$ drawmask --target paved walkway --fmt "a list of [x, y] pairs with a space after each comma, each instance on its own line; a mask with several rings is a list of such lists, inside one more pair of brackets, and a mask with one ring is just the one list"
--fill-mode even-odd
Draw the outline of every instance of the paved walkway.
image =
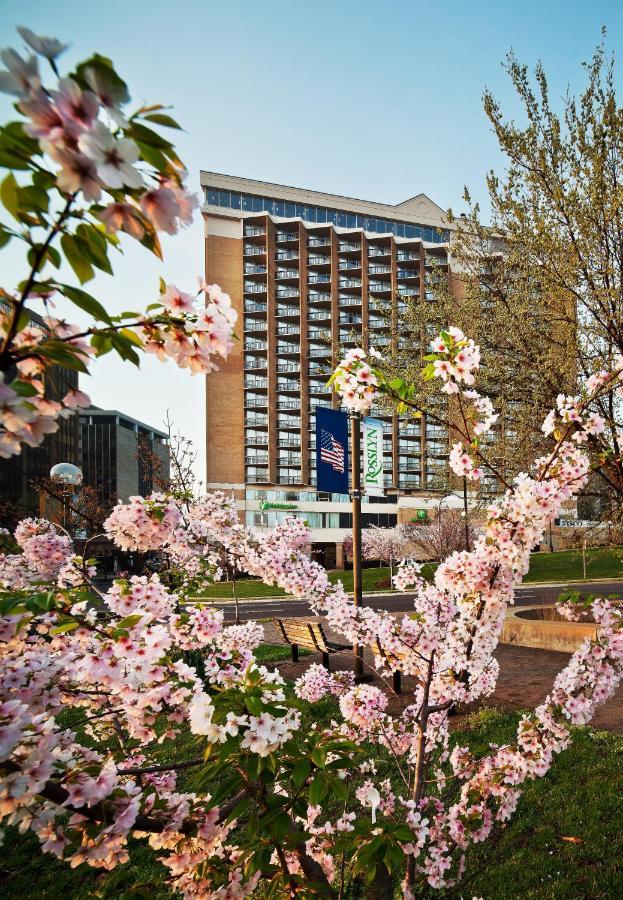
[[[495, 693], [481, 704], [488, 707], [493, 706], [509, 710], [533, 708], [543, 701], [551, 689], [556, 675], [567, 663], [570, 654], [500, 644], [495, 655], [500, 665], [500, 673]], [[607, 703], [600, 707], [591, 724], [594, 728], [610, 730], [623, 735], [623, 686]], [[298, 663], [286, 662], [278, 664], [280, 671], [287, 678], [295, 679], [313, 662], [321, 662], [319, 653], [301, 658]], [[406, 677], [403, 681], [403, 694], [396, 696], [387, 685], [390, 701], [388, 711], [397, 713], [411, 702], [410, 679]], [[335, 670], [353, 670], [353, 658], [350, 652], [331, 654], [331, 667]], [[272, 624], [265, 623], [266, 640], [275, 643], [283, 643]], [[374, 683], [380, 687], [386, 686], [373, 669], [372, 654], [365, 653], [366, 671], [375, 672]], [[460, 727], [461, 715], [452, 719], [453, 727]]]

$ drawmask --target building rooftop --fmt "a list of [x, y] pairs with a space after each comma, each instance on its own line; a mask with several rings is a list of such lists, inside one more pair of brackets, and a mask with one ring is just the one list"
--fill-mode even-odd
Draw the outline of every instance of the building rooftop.
[[160, 429], [156, 428], [117, 410], [113, 409], [104, 409], [94, 406], [79, 410], [79, 416], [81, 419], [85, 418], [114, 417], [118, 419], [120, 424], [132, 427], [136, 430], [140, 430], [149, 432], [162, 439], [168, 440], [168, 434]]
[[[302, 203], [307, 205], [334, 208], [367, 216], [378, 216], [391, 219], [398, 219], [403, 222], [443, 228], [449, 228], [447, 216], [443, 209], [422, 192], [398, 204], [388, 204], [279, 184], [202, 170], [200, 174], [201, 185], [205, 188], [234, 191], [266, 198]], [[231, 215], [231, 211], [224, 208], [222, 213]], [[214, 207], [210, 205], [210, 211], [214, 213]]]

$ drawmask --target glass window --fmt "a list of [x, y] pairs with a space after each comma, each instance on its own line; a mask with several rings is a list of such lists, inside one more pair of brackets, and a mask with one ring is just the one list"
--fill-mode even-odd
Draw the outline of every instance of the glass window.
[[401, 223], [397, 223], [396, 226], [396, 235], [400, 237], [404, 237], [405, 235], [405, 225]]
[[230, 192], [221, 190], [219, 193], [219, 205], [222, 207], [230, 207]]
[[405, 225], [405, 237], [408, 238], [414, 238], [416, 235], [415, 227], [412, 225], [407, 225], [409, 224]]
[[360, 228], [364, 228], [365, 218], [365, 217], [357, 213], [356, 218], [356, 227]]
[[305, 216], [305, 206], [302, 204], [297, 203], [295, 206], [296, 211], [295, 214], [297, 217], [304, 218]]
[[253, 211], [256, 212], [263, 212], [263, 199], [260, 197], [252, 197]]
[[281, 217], [285, 216], [285, 205], [284, 201], [276, 200], [274, 206], [274, 214]]
[[316, 221], [319, 223], [325, 223], [327, 220], [327, 209], [318, 207], [316, 211]]
[[212, 189], [208, 189], [207, 194], [207, 200], [208, 204], [213, 205], [219, 205], [219, 191]]
[[347, 216], [345, 212], [338, 212], [337, 215], [337, 225], [341, 227], [346, 227], [347, 221]]
[[230, 192], [230, 198], [231, 208], [240, 210], [241, 206], [241, 194], [237, 192]]
[[270, 199], [264, 198], [263, 207], [264, 211], [272, 215], [274, 211], [274, 201]]
[[246, 211], [253, 211], [253, 200], [252, 196], [246, 194], [242, 196], [242, 209]]
[[295, 204], [290, 202], [285, 202], [285, 217], [294, 217], [296, 212], [295, 208]]
[[307, 206], [305, 210], [305, 215], [304, 217], [306, 221], [313, 222], [317, 222], [316, 213], [316, 207]]
[[423, 240], [432, 242], [433, 238], [432, 229], [433, 228], [427, 227], [423, 229]]
[[334, 210], [328, 209], [327, 212], [327, 222], [335, 224], [337, 219], [337, 212]]

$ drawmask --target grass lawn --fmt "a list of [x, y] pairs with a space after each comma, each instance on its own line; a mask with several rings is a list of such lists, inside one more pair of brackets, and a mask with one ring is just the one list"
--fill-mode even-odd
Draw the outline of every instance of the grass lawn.
[[[550, 552], [538, 552], [531, 555], [529, 572], [523, 582], [549, 581], [582, 580], [583, 576], [582, 555], [581, 551], [574, 550]], [[588, 581], [603, 578], [623, 578], [623, 547], [601, 548], [588, 549], [586, 555], [586, 576]]]
[[[582, 553], [576, 550], [549, 552], [539, 552], [531, 554], [530, 569], [523, 583], [537, 582], [579, 581], [583, 578]], [[623, 547], [588, 549], [586, 573], [588, 581], [603, 578], [623, 578]], [[237, 582], [238, 597], [242, 599], [261, 597], [286, 596], [285, 592], [278, 587], [266, 585], [257, 579], [242, 579]], [[364, 592], [380, 592], [390, 590], [390, 567], [363, 568], [362, 578]], [[201, 597], [211, 599], [233, 599], [233, 586], [231, 582], [220, 582], [211, 585], [202, 592]], [[347, 591], [352, 591], [353, 583], [352, 570], [328, 572], [331, 582], [341, 580]], [[425, 565], [422, 572], [426, 577], [431, 577], [435, 565]]]
[[[572, 898], [617, 898], [622, 895], [623, 815], [623, 737], [580, 727], [574, 730], [574, 744], [556, 760], [548, 776], [527, 785], [515, 816], [488, 841], [468, 851], [466, 876], [457, 888], [444, 892], [427, 891], [421, 896], [451, 898], [483, 897], [487, 900], [507, 900], [511, 898], [541, 898], [545, 900], [568, 900]], [[131, 842], [130, 862], [108, 874], [83, 865], [73, 870], [48, 854], [43, 855], [33, 834], [19, 835], [15, 829], [8, 828], [0, 862], [0, 897], [34, 900], [61, 900], [92, 897], [148, 897], [152, 900], [172, 897], [164, 883], [166, 871], [155, 859], [156, 854], [140, 842]], [[474, 715], [450, 739], [484, 751], [489, 742], [503, 743], [513, 738], [519, 715], [489, 710]], [[336, 713], [335, 699], [330, 698], [307, 708], [304, 719], [327, 723]], [[195, 752], [191, 735], [183, 735], [172, 750], [178, 759]], [[379, 756], [379, 775], [391, 775], [391, 762]], [[192, 777], [183, 786], [192, 790]]]

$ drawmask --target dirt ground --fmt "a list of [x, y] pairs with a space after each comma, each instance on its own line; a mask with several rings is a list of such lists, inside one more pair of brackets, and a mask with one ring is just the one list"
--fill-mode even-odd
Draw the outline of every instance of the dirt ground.
[[[541, 703], [551, 689], [556, 675], [565, 665], [569, 658], [568, 654], [558, 652], [500, 644], [495, 655], [500, 665], [500, 673], [495, 693], [481, 704], [510, 710], [532, 708]], [[599, 709], [591, 723], [593, 727], [623, 734], [623, 686], [611, 699]], [[365, 654], [366, 672], [375, 673], [373, 683], [382, 688], [386, 688], [390, 699], [388, 711], [396, 713], [410, 702], [410, 678], [403, 679], [403, 692], [399, 697], [394, 694], [390, 685], [379, 678], [373, 667], [371, 655]], [[278, 664], [279, 671], [287, 678], [296, 679], [312, 662], [321, 662], [320, 653], [299, 658], [298, 664], [289, 661]], [[350, 652], [331, 654], [331, 669], [336, 670], [353, 670], [353, 658]], [[272, 624], [265, 623], [266, 640], [275, 643], [283, 643]], [[461, 714], [452, 719], [452, 727], [460, 727], [461, 719]], [[339, 641], [339, 637], [330, 634], [326, 636]]]

